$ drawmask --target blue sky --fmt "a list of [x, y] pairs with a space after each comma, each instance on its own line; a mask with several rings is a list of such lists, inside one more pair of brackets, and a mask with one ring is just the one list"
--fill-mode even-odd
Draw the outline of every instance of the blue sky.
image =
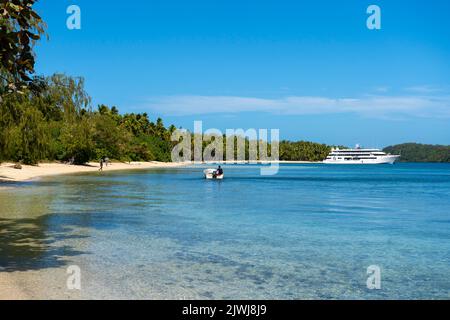
[[[192, 129], [194, 120], [203, 120], [203, 128], [279, 128], [281, 139], [309, 140], [331, 144], [362, 145], [376, 147], [411, 141], [450, 145], [450, 1], [358, 0], [327, 1], [199, 0], [122, 1], [88, 0], [40, 0], [36, 7], [48, 25], [50, 40], [41, 42], [36, 49], [38, 61], [36, 68], [39, 74], [64, 73], [85, 78], [87, 90], [92, 97], [94, 106], [100, 103], [118, 106], [122, 112], [146, 112], [153, 118], [160, 116], [168, 123]], [[368, 30], [366, 26], [366, 9], [371, 3], [381, 7], [382, 30]], [[71, 3], [81, 7], [82, 30], [69, 30], [66, 26], [66, 9]]]

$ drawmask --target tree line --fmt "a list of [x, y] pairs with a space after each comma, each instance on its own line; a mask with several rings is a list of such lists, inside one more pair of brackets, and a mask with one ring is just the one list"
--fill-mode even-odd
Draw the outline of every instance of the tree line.
[[166, 129], [160, 117], [153, 123], [146, 113], [128, 113], [121, 115], [116, 107], [110, 107], [101, 104], [96, 111], [90, 107], [91, 99], [84, 89], [84, 82], [82, 78], [75, 78], [60, 74], [56, 74], [50, 77], [35, 79], [34, 87], [40, 87], [37, 91], [29, 89], [4, 95], [0, 104], [0, 160], [10, 160], [27, 164], [34, 164], [42, 160], [54, 160], [67, 161], [71, 160], [76, 164], [82, 164], [94, 159], [106, 157], [123, 161], [170, 161], [170, 152], [172, 148], [171, 134], [176, 128], [172, 125]]
[[[171, 151], [177, 142], [171, 141], [172, 134], [177, 128], [173, 125], [166, 127], [160, 117], [153, 122], [146, 113], [129, 113], [121, 114], [116, 106], [99, 105], [95, 111], [91, 107], [91, 99], [84, 88], [84, 80], [60, 74], [56, 74], [49, 77], [38, 77], [33, 79], [33, 89], [23, 88], [21, 92], [12, 92], [2, 95], [0, 106], [0, 161], [8, 160], [28, 164], [35, 164], [41, 161], [62, 161], [80, 164], [106, 157], [122, 161], [171, 161]], [[329, 151], [329, 146], [303, 141], [298, 142], [280, 141], [280, 160], [292, 160], [319, 161], [324, 159]], [[248, 160], [250, 141], [245, 139], [245, 155]], [[237, 138], [235, 138], [235, 152], [237, 157]], [[203, 151], [210, 143], [203, 142]], [[222, 149], [226, 151], [226, 138]], [[271, 145], [268, 149], [270, 154]]]

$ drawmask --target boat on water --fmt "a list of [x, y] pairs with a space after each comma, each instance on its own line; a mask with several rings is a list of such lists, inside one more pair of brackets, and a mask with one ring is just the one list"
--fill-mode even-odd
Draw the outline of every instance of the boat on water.
[[218, 174], [216, 169], [207, 169], [203, 171], [205, 179], [212, 180], [221, 180], [224, 178], [224, 174]]
[[379, 149], [368, 149], [362, 148], [358, 145], [353, 149], [344, 149], [334, 148], [323, 162], [327, 164], [394, 164], [400, 157], [400, 155], [394, 155], [388, 154], [384, 152]]

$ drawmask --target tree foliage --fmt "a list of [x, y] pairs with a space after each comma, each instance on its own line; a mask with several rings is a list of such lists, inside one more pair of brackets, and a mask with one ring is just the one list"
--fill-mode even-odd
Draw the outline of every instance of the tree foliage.
[[100, 105], [96, 111], [90, 110], [91, 99], [84, 89], [84, 82], [82, 78], [75, 78], [57, 74], [40, 80], [44, 83], [39, 93], [26, 88], [22, 94], [16, 93], [5, 96], [3, 101], [0, 105], [0, 159], [18, 161], [28, 164], [34, 164], [41, 160], [51, 160], [72, 161], [77, 164], [85, 163], [91, 160], [106, 157], [113, 159], [128, 161], [151, 160], [170, 161], [170, 153], [172, 146], [170, 139], [170, 130], [166, 129], [161, 119], [157, 119], [155, 123], [150, 120], [147, 114], [120, 114], [117, 108]]
[[0, 0], [0, 79], [1, 85], [0, 97], [6, 92], [10, 92], [20, 90], [33, 83], [30, 75], [34, 73], [35, 58], [33, 52], [33, 44], [38, 41], [45, 32], [45, 25], [41, 18], [32, 7], [36, 1], [34, 0]]
[[280, 160], [291, 161], [320, 161], [324, 160], [331, 151], [331, 147], [326, 145], [312, 142], [302, 141], [295, 142], [285, 141], [280, 141]]

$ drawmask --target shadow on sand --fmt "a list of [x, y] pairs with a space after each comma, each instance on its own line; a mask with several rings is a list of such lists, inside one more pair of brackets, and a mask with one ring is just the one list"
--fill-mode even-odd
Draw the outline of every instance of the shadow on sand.
[[69, 239], [78, 239], [85, 238], [85, 236], [73, 235], [69, 234], [72, 228], [65, 226], [54, 230], [48, 230], [46, 227], [49, 215], [44, 215], [37, 218], [17, 219], [8, 219], [0, 218], [0, 272], [11, 272], [18, 271], [37, 270], [47, 268], [54, 268], [63, 266], [67, 264], [67, 258], [88, 253], [79, 251], [67, 245], [60, 245], [57, 243]]

